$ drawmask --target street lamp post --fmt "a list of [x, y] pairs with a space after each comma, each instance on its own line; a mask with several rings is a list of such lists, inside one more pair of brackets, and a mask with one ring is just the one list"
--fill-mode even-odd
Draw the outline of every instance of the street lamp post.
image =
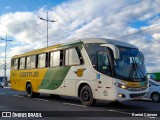
[[9, 40], [7, 39], [7, 35], [6, 33], [6, 38], [4, 39], [5, 38], [0, 38], [0, 40], [1, 40], [5, 41], [6, 45], [5, 43], [5, 57], [4, 70], [4, 77], [5, 85], [7, 81], [6, 78], [6, 65], [7, 67], [6, 58], [7, 46], [7, 41], [11, 41], [13, 40]]
[[47, 22], [47, 48], [48, 46], [48, 22], [57, 22], [54, 20], [49, 20], [48, 15], [48, 11], [47, 13], [47, 18], [46, 19], [39, 17], [40, 19]]

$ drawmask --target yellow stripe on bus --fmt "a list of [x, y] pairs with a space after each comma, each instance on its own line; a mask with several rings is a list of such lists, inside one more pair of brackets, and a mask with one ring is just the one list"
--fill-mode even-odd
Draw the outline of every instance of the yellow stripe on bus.
[[26, 85], [27, 81], [30, 81], [32, 83], [33, 91], [37, 92], [39, 90], [38, 87], [38, 85], [39, 87], [46, 73], [48, 68], [41, 68], [43, 69], [38, 69], [24, 70], [20, 70], [14, 71], [16, 70], [11, 70], [11, 77], [12, 79], [11, 88], [18, 90], [25, 91], [26, 89]]

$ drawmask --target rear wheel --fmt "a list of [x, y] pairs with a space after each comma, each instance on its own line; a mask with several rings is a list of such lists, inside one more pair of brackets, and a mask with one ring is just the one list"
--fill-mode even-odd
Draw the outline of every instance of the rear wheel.
[[159, 102], [160, 100], [160, 94], [158, 93], [153, 93], [151, 96], [152, 101], [157, 102]]
[[27, 84], [26, 88], [27, 96], [31, 98], [34, 97], [38, 97], [39, 95], [39, 93], [37, 93], [33, 92], [32, 86], [29, 82], [29, 84]]
[[96, 102], [95, 98], [94, 100], [93, 97], [92, 91], [90, 87], [86, 85], [87, 86], [82, 87], [81, 91], [80, 92], [80, 99], [83, 105], [87, 106], [91, 106], [95, 104]]

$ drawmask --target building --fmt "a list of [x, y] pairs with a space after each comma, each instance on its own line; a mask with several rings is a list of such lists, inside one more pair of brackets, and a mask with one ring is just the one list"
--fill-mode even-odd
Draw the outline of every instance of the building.
[[[0, 83], [5, 82], [4, 80], [4, 76], [0, 76]], [[7, 76], [6, 79], [6, 83], [4, 84], [7, 84]]]

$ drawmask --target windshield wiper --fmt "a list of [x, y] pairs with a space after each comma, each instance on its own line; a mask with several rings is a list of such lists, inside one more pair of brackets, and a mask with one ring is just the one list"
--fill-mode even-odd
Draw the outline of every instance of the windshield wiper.
[[[129, 78], [130, 82], [133, 75], [133, 72], [131, 72], [135, 69], [133, 69], [133, 65], [132, 66], [129, 74]], [[130, 75], [132, 74], [132, 76]]]

